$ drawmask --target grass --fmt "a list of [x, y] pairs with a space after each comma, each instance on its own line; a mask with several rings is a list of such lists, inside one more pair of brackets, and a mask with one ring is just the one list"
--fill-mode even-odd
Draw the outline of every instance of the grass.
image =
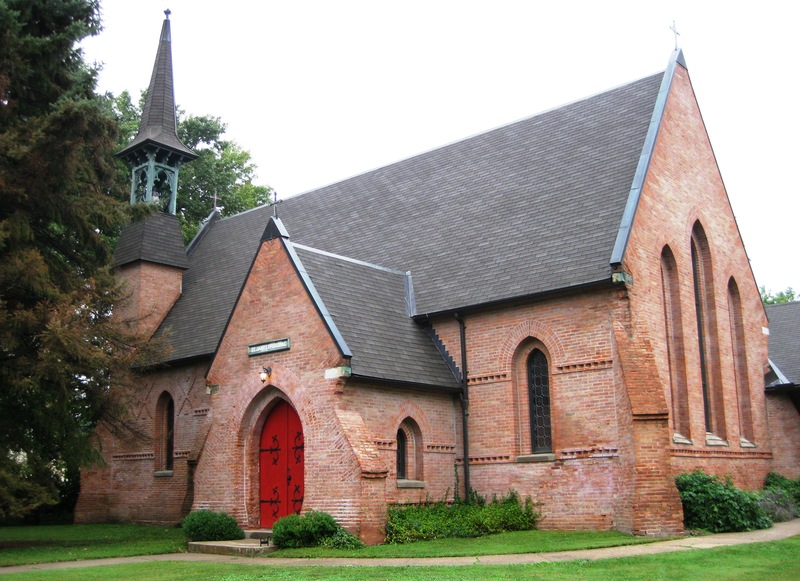
[[0, 566], [40, 563], [141, 555], [172, 553], [185, 551], [185, 540], [182, 530], [174, 527], [165, 527], [130, 525], [63, 525], [59, 526], [34, 526], [4, 527], [0, 528]]
[[[0, 566], [179, 552], [186, 551], [183, 532], [176, 528], [129, 525], [69, 525], [62, 526], [12, 527], [0, 528]], [[281, 550], [269, 555], [275, 557], [302, 558], [335, 557], [358, 558], [411, 558], [530, 553], [599, 548], [652, 542], [658, 539], [631, 536], [617, 532], [573, 531], [542, 531], [535, 530], [504, 533], [471, 539], [445, 539], [396, 545], [382, 545], [353, 550], [314, 548]]]
[[638, 537], [612, 531], [607, 532], [587, 531], [545, 531], [534, 530], [502, 533], [476, 538], [443, 539], [396, 545], [381, 545], [352, 550], [328, 549], [320, 547], [299, 549], [283, 549], [269, 555], [270, 557], [303, 558], [338, 557], [355, 558], [407, 558], [473, 556], [548, 552], [598, 548], [647, 543], [665, 539]]
[[264, 579], [290, 580], [341, 579], [353, 580], [402, 579], [428, 581], [456, 579], [542, 579], [572, 581], [577, 580], [656, 580], [712, 579], [719, 581], [747, 579], [777, 581], [800, 579], [800, 536], [784, 540], [712, 549], [697, 549], [664, 554], [592, 561], [585, 560], [527, 565], [500, 565], [373, 567], [324, 567], [306, 564], [293, 567], [263, 565], [263, 561], [250, 564], [237, 564], [169, 561], [35, 572], [3, 576], [9, 580], [42, 579], [50, 581], [117, 579], [180, 580], [184, 579], [198, 581], [209, 579], [228, 581], [252, 581]]

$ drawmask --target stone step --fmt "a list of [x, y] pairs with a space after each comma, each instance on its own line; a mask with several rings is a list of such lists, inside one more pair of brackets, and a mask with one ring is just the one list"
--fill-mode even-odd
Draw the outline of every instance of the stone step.
[[269, 541], [272, 536], [272, 529], [259, 529], [255, 530], [244, 530], [246, 540], [247, 539], [256, 539]]
[[188, 542], [188, 552], [193, 553], [200, 553], [233, 556], [258, 557], [262, 556], [277, 550], [273, 545], [262, 543], [260, 538], [244, 538], [246, 539], [231, 541], [215, 541], [193, 542]]

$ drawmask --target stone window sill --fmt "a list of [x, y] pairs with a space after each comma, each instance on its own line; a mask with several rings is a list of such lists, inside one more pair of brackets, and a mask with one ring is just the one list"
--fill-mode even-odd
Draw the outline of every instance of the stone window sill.
[[174, 474], [172, 470], [156, 470], [158, 471], [154, 471], [154, 477], [170, 477]]
[[404, 488], [419, 489], [425, 487], [424, 481], [413, 480], [403, 479], [397, 479], [397, 488]]
[[687, 438], [679, 433], [675, 432], [673, 435], [673, 444], [690, 445], [694, 445], [693, 440]]
[[716, 446], [729, 447], [729, 444], [727, 440], [725, 440], [714, 434], [707, 432], [706, 435], [706, 440], [705, 442], [706, 446]]
[[740, 437], [740, 447], [743, 448], [757, 448], [757, 445], [743, 437]]
[[556, 458], [555, 453], [542, 453], [538, 454], [534, 454], [517, 456], [515, 459], [515, 463], [527, 463], [550, 462], [554, 462]]

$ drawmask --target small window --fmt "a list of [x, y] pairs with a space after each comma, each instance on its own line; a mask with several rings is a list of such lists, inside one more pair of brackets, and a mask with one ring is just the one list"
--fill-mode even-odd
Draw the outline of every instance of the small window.
[[156, 410], [156, 421], [155, 440], [156, 444], [155, 455], [156, 464], [154, 468], [158, 471], [173, 471], [174, 446], [175, 428], [175, 410], [174, 401], [169, 393], [163, 392], [159, 399]]
[[527, 366], [529, 401], [531, 439], [532, 443], [532, 450], [534, 454], [552, 452], [551, 417], [549, 386], [549, 371], [547, 359], [543, 352], [538, 349], [534, 349], [529, 356]]
[[407, 463], [407, 438], [404, 430], [401, 428], [397, 433], [397, 479], [407, 479], [407, 471], [406, 467]]
[[398, 487], [404, 488], [413, 487], [423, 487], [423, 456], [422, 433], [417, 423], [412, 418], [406, 417], [397, 430], [396, 443], [397, 449], [396, 468]]

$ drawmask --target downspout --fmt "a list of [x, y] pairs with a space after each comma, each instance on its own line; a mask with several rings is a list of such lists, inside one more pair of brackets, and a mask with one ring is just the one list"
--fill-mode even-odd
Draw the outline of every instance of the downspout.
[[454, 315], [459, 324], [460, 334], [462, 371], [461, 375], [462, 383], [462, 390], [460, 396], [462, 411], [462, 419], [463, 449], [464, 453], [463, 460], [464, 471], [465, 501], [468, 505], [470, 502], [470, 489], [469, 440], [468, 434], [469, 398], [468, 384], [467, 355], [465, 325], [464, 321], [457, 311]]

